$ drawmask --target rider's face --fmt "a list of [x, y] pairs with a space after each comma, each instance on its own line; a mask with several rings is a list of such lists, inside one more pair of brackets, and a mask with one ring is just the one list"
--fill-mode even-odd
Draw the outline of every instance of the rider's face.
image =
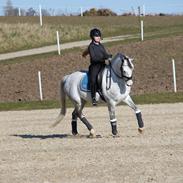
[[101, 41], [101, 37], [97, 36], [97, 38], [95, 35], [94, 40], [95, 42], [99, 43]]

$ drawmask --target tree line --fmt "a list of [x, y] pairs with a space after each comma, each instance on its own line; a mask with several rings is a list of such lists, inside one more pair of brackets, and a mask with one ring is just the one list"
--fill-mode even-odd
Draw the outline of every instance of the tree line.
[[[6, 4], [3, 8], [5, 17], [6, 16], [20, 16], [18, 15], [25, 16], [38, 16], [39, 14], [39, 10], [37, 10], [32, 7], [26, 10], [21, 8], [21, 9], [14, 7], [11, 1], [12, 0], [7, 0], [6, 3]], [[98, 9], [94, 8], [90, 8], [92, 9], [87, 10], [83, 12], [82, 11], [82, 16], [118, 16], [117, 13], [113, 12], [111, 9], [105, 8]], [[65, 15], [74, 16], [81, 16], [81, 12], [68, 12], [66, 9], [65, 12], [64, 12], [60, 10], [56, 12], [54, 9], [48, 9], [50, 10], [44, 9], [42, 9], [42, 16], [67, 16]], [[122, 16], [134, 16], [135, 14], [131, 12], [127, 12], [129, 13], [124, 13], [120, 15]], [[169, 14], [160, 13], [158, 14], [153, 15], [156, 16], [165, 16]], [[152, 14], [146, 14], [147, 17], [149, 15], [152, 16]]]
[[[30, 8], [26, 10], [21, 8], [21, 9], [14, 7], [11, 0], [7, 0], [6, 3], [6, 4], [3, 8], [5, 17], [6, 16], [16, 16], [20, 15], [25, 16], [35, 16], [39, 15], [39, 11], [30, 6]], [[117, 16], [117, 14], [111, 10], [109, 9], [100, 9], [92, 8], [89, 10], [87, 10], [82, 13], [83, 16]], [[55, 14], [55, 10], [51, 9], [47, 10], [48, 9], [42, 9], [42, 15], [45, 16], [50, 16], [54, 15], [61, 16], [68, 15], [73, 16], [71, 15], [76, 15], [80, 16], [82, 14], [80, 13], [74, 13], [70, 12], [70, 13], [67, 12], [65, 13], [61, 11], [56, 13]]]
[[[35, 16], [39, 14], [39, 12], [33, 8], [31, 6], [30, 8], [26, 10], [21, 8], [21, 9], [18, 8], [13, 6], [12, 2], [10, 1], [12, 0], [7, 0], [6, 3], [6, 4], [3, 8], [5, 17], [6, 16], [18, 16], [20, 14], [23, 16]], [[42, 9], [42, 15], [45, 16], [51, 16], [51, 13], [47, 10], [46, 9]]]

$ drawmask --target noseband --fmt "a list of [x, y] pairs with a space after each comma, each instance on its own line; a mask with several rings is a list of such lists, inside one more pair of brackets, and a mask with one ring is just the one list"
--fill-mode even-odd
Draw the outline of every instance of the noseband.
[[[132, 76], [130, 77], [128, 77], [123, 74], [124, 72], [123, 66], [124, 62], [124, 58], [122, 61], [122, 63], [120, 67], [121, 74], [121, 78], [124, 78], [126, 82], [130, 80], [132, 80]], [[132, 68], [132, 67], [128, 59], [126, 59], [129, 67]]]

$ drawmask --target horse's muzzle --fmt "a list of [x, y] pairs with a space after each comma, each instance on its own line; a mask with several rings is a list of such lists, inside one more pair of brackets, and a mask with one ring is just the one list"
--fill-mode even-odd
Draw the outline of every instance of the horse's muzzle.
[[131, 79], [126, 82], [127, 86], [132, 86], [133, 85], [133, 81]]

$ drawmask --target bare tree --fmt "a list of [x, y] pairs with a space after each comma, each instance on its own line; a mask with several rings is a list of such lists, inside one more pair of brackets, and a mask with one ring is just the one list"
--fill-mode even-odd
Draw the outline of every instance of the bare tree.
[[46, 9], [42, 9], [42, 15], [45, 16], [51, 16], [50, 12], [48, 12], [50, 11]]
[[3, 7], [4, 11], [4, 15], [7, 16], [13, 16], [18, 15], [15, 13], [17, 13], [15, 8], [13, 6], [11, 0], [7, 0], [6, 3], [7, 4]]
[[35, 11], [32, 7], [28, 9], [26, 13], [26, 16], [35, 16], [37, 14], [36, 9]]

